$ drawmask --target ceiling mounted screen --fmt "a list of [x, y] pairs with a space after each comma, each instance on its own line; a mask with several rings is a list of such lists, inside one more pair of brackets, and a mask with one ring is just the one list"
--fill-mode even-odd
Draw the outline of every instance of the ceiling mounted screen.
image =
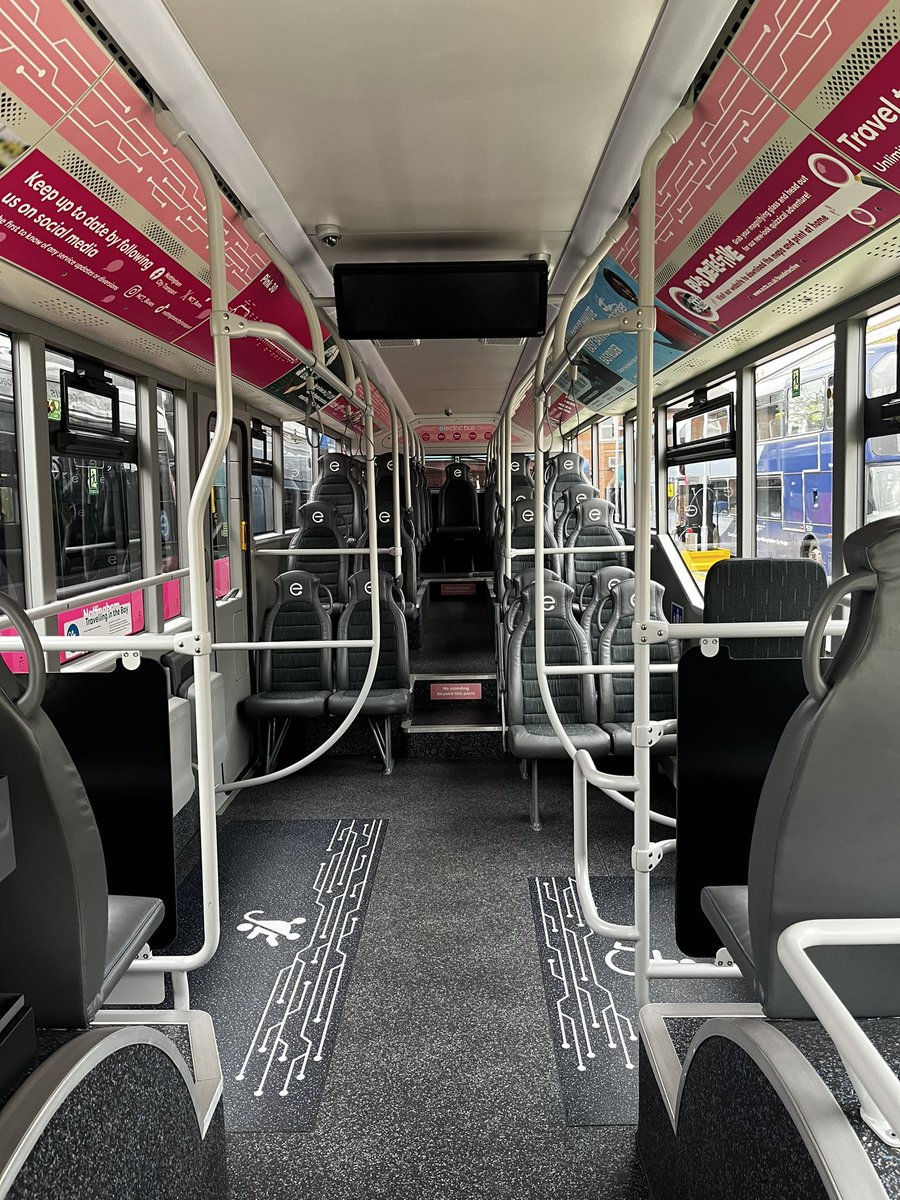
[[543, 261], [404, 263], [392, 264], [338, 264], [333, 268], [339, 336], [346, 339], [406, 338], [435, 339], [538, 336], [545, 333], [549, 268]]

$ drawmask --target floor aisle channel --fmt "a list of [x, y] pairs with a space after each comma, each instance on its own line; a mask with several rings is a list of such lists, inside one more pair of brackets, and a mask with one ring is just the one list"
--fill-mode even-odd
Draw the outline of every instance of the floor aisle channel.
[[[196, 1007], [213, 1006], [227, 1068], [231, 1121], [236, 1080], [277, 977], [303, 943], [300, 939], [270, 949], [264, 931], [250, 938], [236, 926], [269, 919], [288, 922], [311, 913], [282, 882], [299, 878], [296, 860], [309, 836], [307, 821], [330, 832], [346, 814], [387, 825], [356, 959], [314, 1128], [293, 1132], [273, 1117], [284, 1075], [276, 1077], [268, 1125], [231, 1127], [227, 1136], [232, 1200], [585, 1200], [646, 1200], [647, 1192], [635, 1154], [632, 1126], [568, 1125], [550, 1028], [529, 895], [529, 879], [565, 876], [572, 863], [571, 773], [550, 763], [540, 779], [544, 830], [536, 835], [526, 818], [530, 788], [513, 760], [402, 760], [387, 778], [374, 761], [331, 756], [300, 774], [239, 795], [225, 814], [226, 880], [241, 879], [240, 889], [228, 892], [228, 921], [223, 923], [223, 963], [219, 977], [229, 996], [215, 1008], [214, 984], [193, 987]], [[625, 875], [630, 859], [630, 814], [592, 794], [590, 822], [592, 862], [597, 874]], [[306, 850], [305, 889], [311, 887], [327, 841]], [[237, 1115], [249, 1110], [255, 1082]]]
[[[270, 822], [234, 821], [225, 824], [220, 838], [221, 944], [211, 964], [191, 976], [192, 1004], [212, 1014], [218, 1036], [224, 1077], [226, 1130], [309, 1132], [315, 1125], [387, 825], [380, 818]], [[200, 872], [196, 867], [184, 884], [183, 912], [200, 917]], [[196, 940], [189, 927], [183, 930], [179, 941]]]

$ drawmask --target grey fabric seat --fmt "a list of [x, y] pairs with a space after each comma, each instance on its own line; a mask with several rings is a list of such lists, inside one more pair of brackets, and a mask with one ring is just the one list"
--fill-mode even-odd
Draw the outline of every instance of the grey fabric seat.
[[[707, 574], [704, 595], [704, 622], [717, 623], [725, 622], [794, 621], [807, 620], [828, 584], [822, 565], [809, 559], [730, 559], [715, 562]], [[783, 638], [721, 639], [721, 645], [728, 647], [733, 658], [799, 658], [803, 638]]]
[[[590, 500], [599, 497], [599, 490], [586, 480], [576, 483], [569, 483], [556, 490], [553, 506], [553, 521], [555, 537], [560, 546], [564, 546], [576, 526], [576, 512], [579, 506]], [[612, 514], [606, 524], [611, 528]]]
[[[377, 578], [381, 627], [381, 646], [372, 688], [361, 710], [362, 715], [382, 717], [407, 714], [411, 699], [409, 661], [406, 623], [393, 578], [387, 572], [380, 572]], [[349, 712], [357, 698], [369, 664], [370, 652], [368, 648], [338, 649], [336, 656], [336, 689], [327, 704], [330, 715], [343, 716]], [[368, 639], [372, 636], [371, 594], [367, 591], [369, 576], [368, 571], [359, 571], [350, 578], [350, 599], [339, 621], [337, 635], [340, 640]]]
[[[0, 903], [4, 917], [0, 941], [0, 990], [24, 994], [39, 1027], [85, 1028], [163, 918], [164, 908], [159, 898], [108, 894], [105, 859], [98, 830], [82, 781], [63, 742], [40, 705], [43, 692], [43, 661], [31, 706], [20, 682], [0, 661], [0, 772], [8, 781], [17, 867], [0, 884]], [[19, 606], [4, 596], [3, 605], [21, 632], [32, 625]]]
[[[631, 728], [634, 721], [634, 676], [629, 674], [606, 674], [599, 676], [598, 708], [600, 725], [610, 737], [613, 755], [630, 755], [633, 751]], [[634, 616], [635, 586], [633, 579], [623, 579], [611, 590], [612, 608], [608, 622], [601, 632], [598, 647], [598, 664], [603, 665], [634, 663], [634, 647], [632, 641], [632, 628]], [[673, 674], [655, 674], [651, 676], [650, 720], [664, 725], [663, 735], [652, 745], [652, 753], [659, 755], [673, 755], [676, 748], [675, 716], [675, 678]], [[651, 645], [651, 663], [672, 663], [678, 660], [679, 645], [676, 639]], [[663, 600], [664, 590], [659, 584], [651, 582], [650, 618], [656, 622], [664, 619]]]
[[533, 480], [534, 462], [530, 457], [515, 455], [511, 461], [511, 483], [514, 488], [524, 487], [533, 489]]
[[548, 459], [545, 470], [545, 504], [551, 520], [555, 522], [555, 518], [557, 499], [562, 489], [568, 485], [590, 486], [590, 462], [575, 451], [563, 451]]
[[[533, 501], [517, 501], [512, 507], [511, 519], [511, 547], [516, 550], [534, 548], [534, 538], [535, 507]], [[511, 570], [514, 576], [526, 571], [535, 569], [535, 559], [533, 554], [513, 557], [511, 563]], [[552, 527], [545, 522], [544, 547], [554, 552], [558, 547]], [[545, 556], [545, 566], [561, 576], [560, 556], [552, 553]]]
[[[702, 894], [703, 910], [754, 985], [769, 1017], [807, 1017], [812, 1015], [778, 959], [776, 944], [784, 928], [806, 919], [896, 917], [900, 909], [900, 823], [897, 818], [900, 747], [896, 735], [896, 715], [900, 701], [900, 677], [896, 666], [900, 652], [900, 518], [887, 518], [855, 531], [844, 542], [844, 558], [851, 578], [858, 577], [875, 590], [853, 593], [848, 630], [825, 674], [822, 698], [818, 697], [817, 667], [819, 646], [810, 646], [804, 658], [804, 674], [813, 694], [804, 700], [786, 727], [769, 768], [756, 815], [746, 887], [707, 887]], [[855, 1017], [896, 1016], [900, 1011], [900, 946], [830, 948], [814, 951], [815, 961]], [[835, 583], [819, 604], [824, 613], [837, 603], [847, 579]]]
[[[243, 700], [243, 713], [254, 720], [306, 718], [324, 715], [333, 684], [332, 657], [329, 647], [307, 650], [263, 650], [258, 653], [258, 691]], [[275, 581], [276, 600], [265, 616], [261, 641], [325, 641], [331, 637], [331, 618], [323, 602], [320, 581], [311, 571], [296, 570], [282, 573]]]
[[582, 590], [598, 569], [608, 566], [625, 567], [625, 554], [596, 553], [591, 551], [624, 545], [623, 538], [613, 524], [615, 512], [613, 505], [608, 501], [595, 497], [577, 505], [572, 512], [572, 527], [565, 543], [566, 547], [578, 547], [578, 553], [565, 556], [565, 580], [574, 589], [576, 600], [581, 596]]
[[[406, 529], [401, 527], [401, 572], [400, 580], [404, 598], [403, 612], [407, 618], [414, 618], [418, 611], [416, 601], [418, 590], [417, 554], [414, 542]], [[393, 546], [393, 516], [391, 508], [386, 505], [381, 505], [376, 513], [377, 529], [377, 543], [380, 548], [389, 548]], [[355, 570], [368, 573], [367, 559], [365, 555], [354, 558]], [[359, 549], [368, 549], [368, 530], [364, 530], [357, 542]], [[392, 559], [382, 559], [385, 564], [392, 562]]]
[[469, 466], [461, 463], [450, 463], [446, 469], [446, 476], [438, 497], [438, 529], [458, 535], [479, 532], [478, 503], [476, 490], [471, 481]]
[[320, 459], [319, 472], [310, 489], [309, 500], [331, 505], [334, 515], [334, 526], [351, 546], [362, 531], [364, 506], [363, 494], [357, 478], [357, 466], [349, 456], [342, 454], [326, 454]]
[[[534, 584], [522, 591], [523, 614], [509, 637], [507, 649], [507, 744], [511, 755], [531, 762], [533, 775], [532, 802], [532, 825], [540, 829], [537, 793], [537, 760], [566, 757], [566, 750], [548, 720], [537, 678], [535, 643]], [[607, 755], [610, 744], [609, 736], [595, 724], [596, 696], [592, 676], [548, 676], [549, 688], [562, 724], [568, 728], [576, 748], [588, 750], [594, 757]], [[590, 665], [587, 641], [572, 611], [572, 589], [563, 583], [550, 580], [545, 582], [545, 643], [547, 665]]]
[[634, 572], [626, 567], [612, 564], [601, 567], [593, 573], [587, 585], [582, 588], [578, 596], [582, 605], [581, 624], [587, 638], [592, 662], [598, 662], [599, 641], [601, 632], [609, 622], [613, 609], [612, 590], [622, 579], [634, 579]]
[[[348, 543], [342, 531], [334, 508], [329, 504], [319, 501], [310, 501], [299, 509], [299, 527], [289, 543], [289, 548], [323, 552], [331, 549], [345, 549]], [[350, 556], [342, 554], [327, 555], [322, 552], [315, 555], [300, 555], [287, 559], [287, 571], [307, 571], [317, 577], [319, 581], [331, 594], [333, 607], [338, 613], [347, 600]]]

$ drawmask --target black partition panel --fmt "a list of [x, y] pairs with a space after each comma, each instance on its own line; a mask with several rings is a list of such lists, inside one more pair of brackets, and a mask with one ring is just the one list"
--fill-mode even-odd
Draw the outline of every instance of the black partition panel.
[[120, 661], [112, 672], [48, 676], [44, 708], [62, 738], [83, 781], [99, 830], [105, 854], [109, 893], [161, 898], [166, 908], [162, 924], [149, 941], [154, 951], [170, 945], [176, 934], [176, 882], [167, 685], [164, 669], [155, 661], [143, 659], [137, 670], [126, 670]]
[[701, 911], [700, 898], [704, 886], [747, 883], [750, 844], [759, 797], [773, 754], [786, 724], [806, 695], [800, 659], [732, 659], [727, 647], [706, 658], [697, 647], [681, 656], [678, 673], [676, 940], [681, 952], [697, 957], [714, 955], [722, 943]]

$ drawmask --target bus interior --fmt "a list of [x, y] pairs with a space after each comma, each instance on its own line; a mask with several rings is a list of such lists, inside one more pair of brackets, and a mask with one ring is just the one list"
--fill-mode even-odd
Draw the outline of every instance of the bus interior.
[[240, 4], [235, 0], [1, 0], [0, 5], [0, 1062], [0, 1200], [330, 1200], [521, 1197], [548, 1200], [895, 1200], [900, 1194], [900, 763], [893, 704], [900, 701], [900, 0], [646, 0], [625, 10], [607, 0]]

